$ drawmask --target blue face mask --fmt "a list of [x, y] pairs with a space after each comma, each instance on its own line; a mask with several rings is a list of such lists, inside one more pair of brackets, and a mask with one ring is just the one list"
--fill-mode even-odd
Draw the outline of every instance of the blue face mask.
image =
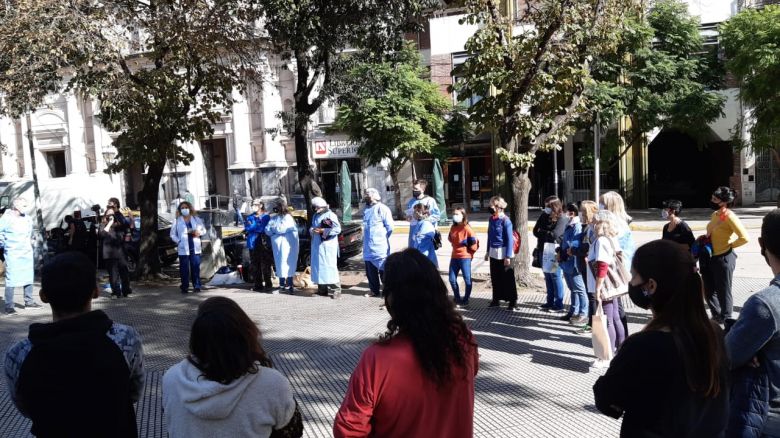
[[189, 216], [190, 214], [190, 210], [187, 208], [182, 208], [181, 210], [181, 214], [184, 216]]

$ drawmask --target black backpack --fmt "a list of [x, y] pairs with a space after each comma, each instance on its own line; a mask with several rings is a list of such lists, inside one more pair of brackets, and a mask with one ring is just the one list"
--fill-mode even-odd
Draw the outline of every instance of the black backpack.
[[434, 249], [437, 250], [441, 248], [442, 246], [442, 236], [437, 227], [433, 238]]

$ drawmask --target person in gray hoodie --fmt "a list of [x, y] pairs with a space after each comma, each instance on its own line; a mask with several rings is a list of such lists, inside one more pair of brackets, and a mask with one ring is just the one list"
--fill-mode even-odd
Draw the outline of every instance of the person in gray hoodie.
[[260, 331], [243, 310], [233, 300], [223, 297], [212, 297], [200, 304], [191, 332], [189, 357], [167, 370], [163, 378], [163, 404], [170, 438], [184, 437], [191, 438], [203, 437], [214, 438], [267, 437], [271, 436], [300, 437], [303, 433], [302, 420], [288, 380], [276, 370], [260, 344]]

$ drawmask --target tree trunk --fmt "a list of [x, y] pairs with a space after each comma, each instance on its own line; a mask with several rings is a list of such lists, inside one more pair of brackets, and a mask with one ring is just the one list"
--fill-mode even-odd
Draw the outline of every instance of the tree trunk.
[[400, 186], [398, 180], [398, 170], [394, 167], [391, 166], [389, 170], [390, 170], [391, 178], [393, 186], [394, 196], [394, 200], [396, 212], [396, 219], [399, 220], [405, 219], [405, 216], [402, 205], [401, 200]]
[[[309, 209], [312, 197], [322, 196], [322, 192], [315, 178], [314, 172], [309, 160], [309, 152], [307, 134], [307, 121], [296, 118], [294, 133], [297, 167], [298, 180], [303, 194], [305, 198], [307, 209]], [[314, 215], [308, 214], [309, 223]]]
[[33, 181], [35, 217], [33, 240], [34, 256], [34, 269], [38, 271], [42, 266], [47, 246], [45, 235], [46, 235], [45, 225], [43, 221], [40, 192], [37, 173], [35, 155], [32, 125], [30, 112], [26, 115], [28, 144], [31, 161], [31, 165]]
[[163, 161], [159, 163], [148, 163], [148, 172], [143, 176], [142, 199], [139, 200], [141, 215], [141, 233], [139, 253], [140, 253], [138, 269], [142, 276], [146, 276], [156, 274], [161, 272], [161, 268], [157, 245], [158, 215], [158, 200], [160, 183], [164, 168], [165, 162]]
[[521, 239], [519, 251], [514, 260], [514, 271], [518, 284], [522, 287], [531, 287], [534, 283], [530, 271], [530, 243], [528, 229], [528, 206], [529, 196], [532, 184], [528, 174], [528, 169], [517, 169], [511, 172], [511, 184], [513, 203], [512, 219]]

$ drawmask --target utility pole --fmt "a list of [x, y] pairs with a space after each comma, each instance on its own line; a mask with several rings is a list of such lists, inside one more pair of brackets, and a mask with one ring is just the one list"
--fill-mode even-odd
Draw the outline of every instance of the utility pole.
[[598, 203], [601, 188], [600, 185], [600, 147], [601, 139], [600, 116], [598, 112], [596, 112], [596, 120], [594, 126], [594, 200]]
[[26, 115], [28, 143], [33, 180], [34, 197], [34, 201], [37, 225], [38, 232], [34, 234], [34, 240], [33, 244], [35, 263], [36, 268], [41, 266], [46, 250], [46, 234], [45, 225], [43, 221], [41, 205], [41, 199], [37, 174], [32, 125], [29, 111]]

